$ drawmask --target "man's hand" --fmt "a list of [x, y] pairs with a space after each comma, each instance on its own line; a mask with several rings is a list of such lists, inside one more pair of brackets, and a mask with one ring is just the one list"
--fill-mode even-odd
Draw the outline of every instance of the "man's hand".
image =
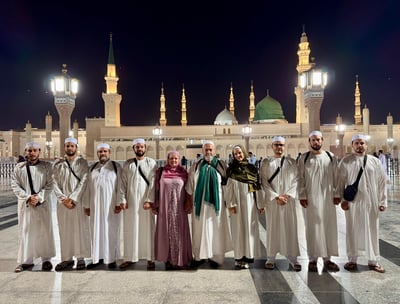
[[63, 205], [67, 208], [69, 209], [73, 209], [75, 208], [75, 204], [72, 199], [68, 198], [66, 198], [62, 200]]
[[300, 203], [303, 208], [307, 208], [308, 204], [308, 200], [306, 199], [300, 199]]
[[236, 207], [232, 207], [228, 208], [230, 214], [236, 214], [237, 212]]
[[33, 194], [33, 196], [32, 194], [28, 200], [29, 205], [33, 206], [31, 207], [35, 207], [39, 204], [40, 206], [39, 198], [37, 194]]
[[121, 210], [125, 210], [128, 209], [128, 204], [120, 203], [120, 206]]
[[341, 201], [341, 198], [335, 197], [334, 196], [333, 202], [335, 205], [339, 205]]
[[90, 208], [85, 208], [84, 210], [86, 215], [89, 216], [90, 216]]
[[119, 214], [122, 210], [120, 206], [116, 205], [118, 206], [115, 206], [114, 211], [115, 214]]
[[144, 210], [148, 210], [151, 209], [151, 203], [149, 202], [145, 202], [143, 205]]
[[341, 204], [341, 208], [345, 211], [349, 210], [349, 203], [347, 201], [343, 201]]
[[384, 206], [379, 206], [379, 211], [383, 212], [384, 210], [385, 212], [386, 207]]

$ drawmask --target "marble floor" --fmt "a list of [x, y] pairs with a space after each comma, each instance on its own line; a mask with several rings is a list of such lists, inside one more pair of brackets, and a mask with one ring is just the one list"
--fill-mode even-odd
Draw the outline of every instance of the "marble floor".
[[[381, 262], [387, 273], [381, 274], [368, 270], [366, 259], [360, 259], [358, 271], [350, 273], [342, 268], [346, 262], [344, 212], [338, 207], [337, 214], [339, 233], [339, 256], [331, 258], [341, 267], [339, 272], [323, 272], [320, 260], [318, 273], [308, 273], [303, 219], [299, 215], [299, 239], [301, 246], [301, 254], [299, 261], [303, 267], [303, 271], [295, 272], [290, 269], [287, 260], [279, 256], [274, 271], [264, 270], [265, 259], [256, 260], [249, 270], [234, 270], [233, 252], [227, 254], [223, 267], [217, 270], [212, 269], [205, 264], [195, 271], [164, 271], [164, 264], [156, 262], [156, 271], [147, 271], [145, 262], [139, 262], [130, 270], [122, 272], [109, 270], [105, 268], [93, 271], [40, 272], [40, 265], [36, 265], [33, 270], [17, 274], [13, 272], [16, 265], [17, 243], [16, 207], [15, 198], [7, 185], [0, 185], [0, 303], [223, 303], [380, 303], [400, 303], [400, 267], [400, 179], [392, 177], [390, 186], [388, 209], [380, 216], [380, 234]], [[53, 260], [53, 266], [60, 261], [58, 231], [55, 223], [57, 255]], [[265, 241], [265, 221], [263, 217], [259, 228], [261, 237]], [[262, 241], [263, 254], [265, 257], [265, 242]], [[299, 205], [298, 212], [302, 212]]]

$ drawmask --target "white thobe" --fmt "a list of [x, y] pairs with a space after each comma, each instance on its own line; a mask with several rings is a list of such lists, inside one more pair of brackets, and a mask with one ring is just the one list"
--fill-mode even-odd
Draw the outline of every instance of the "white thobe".
[[336, 193], [336, 177], [338, 162], [336, 157], [331, 154], [332, 161], [325, 150], [320, 154], [316, 154], [310, 153], [308, 159], [304, 162], [305, 157], [307, 153], [302, 154], [298, 161], [298, 199], [307, 199], [308, 205], [303, 211], [304, 216], [308, 255], [310, 258], [338, 256], [338, 244], [337, 229], [336, 206], [333, 201]]
[[219, 193], [220, 209], [219, 213], [216, 212], [215, 207], [202, 199], [201, 208], [199, 218], [195, 214], [195, 207], [194, 203], [195, 195], [200, 168], [200, 164], [196, 166], [195, 162], [191, 167], [189, 171], [188, 181], [186, 185], [186, 192], [191, 195], [193, 204], [192, 219], [192, 250], [195, 260], [207, 259], [211, 259], [217, 263], [222, 264], [224, 260], [225, 253], [232, 250], [232, 243], [229, 230], [226, 207], [224, 203], [223, 189], [221, 183], [222, 180], [220, 174], [217, 173], [219, 187], [218, 192]]
[[[146, 156], [143, 160], [137, 160], [136, 166], [134, 159], [130, 159], [125, 162], [123, 169], [122, 178], [121, 197], [120, 202], [127, 204], [128, 208], [123, 211], [124, 260], [136, 262], [140, 259], [154, 260], [154, 245], [155, 223], [155, 216], [150, 208], [148, 211], [143, 208], [143, 204], [146, 202], [154, 203], [155, 190], [154, 186], [157, 167], [155, 160]], [[148, 185], [145, 180], [141, 175], [139, 171], [139, 166], [141, 171], [149, 183]]]
[[14, 193], [18, 199], [18, 233], [19, 247], [17, 259], [17, 263], [31, 262], [35, 257], [50, 258], [55, 256], [55, 247], [53, 231], [52, 218], [51, 193], [53, 188], [52, 169], [52, 165], [48, 162], [40, 160], [37, 164], [29, 167], [32, 176], [33, 190], [37, 192], [39, 200], [42, 204], [36, 207], [26, 204], [31, 195], [31, 191], [27, 173], [26, 162], [18, 163], [14, 169], [11, 185]]
[[239, 260], [245, 257], [249, 259], [252, 259], [260, 257], [260, 247], [259, 226], [259, 222], [258, 218], [259, 214], [258, 209], [257, 199], [255, 198], [256, 192], [249, 192], [248, 184], [228, 177], [225, 194], [225, 197], [227, 208], [236, 207], [236, 214], [230, 214], [230, 223], [234, 254], [235, 259]]
[[[267, 157], [263, 161], [260, 172], [262, 185], [265, 195], [266, 213], [266, 226], [267, 234], [266, 245], [267, 257], [274, 258], [279, 253], [290, 258], [294, 258], [300, 255], [298, 240], [297, 227], [296, 205], [297, 185], [297, 165], [294, 159], [286, 156], [284, 160], [283, 164], [278, 173], [270, 183], [268, 181], [280, 165], [282, 158]], [[284, 194], [289, 195], [288, 202], [284, 205], [278, 205], [276, 197]]]
[[[83, 195], [83, 187], [87, 178], [88, 168], [88, 162], [79, 155], [70, 163], [71, 169], [65, 160], [61, 160], [55, 163], [53, 169], [54, 179], [55, 183], [54, 187], [54, 191], [58, 201], [57, 208], [57, 216], [59, 229], [61, 250], [61, 257], [62, 261], [70, 260], [74, 256], [78, 258], [90, 257], [90, 240], [89, 217], [85, 215], [84, 208], [82, 203]], [[67, 198], [73, 200], [76, 208], [68, 209], [61, 201]], [[71, 170], [76, 174], [74, 175]]]
[[[386, 176], [380, 161], [375, 157], [368, 155], [366, 165], [359, 182], [358, 191], [353, 202], [349, 202], [349, 210], [345, 211], [346, 221], [346, 241], [347, 253], [350, 258], [355, 258], [360, 255], [364, 255], [371, 261], [378, 261], [380, 257], [379, 246], [379, 206], [387, 207], [387, 199]], [[364, 156], [348, 155], [340, 162], [338, 174], [339, 183], [338, 184], [339, 193], [343, 194], [345, 186], [355, 182], [359, 171], [363, 164]]]
[[121, 214], [114, 213], [115, 206], [119, 205], [117, 198], [119, 193], [120, 181], [118, 176], [122, 170], [120, 163], [114, 162], [117, 169], [118, 173], [116, 174], [112, 161], [108, 160], [105, 164], [97, 163], [91, 166], [88, 176], [84, 202], [85, 208], [90, 208], [90, 222], [92, 253], [92, 263], [98, 263], [100, 259], [104, 259], [104, 263], [108, 264], [114, 262], [119, 258], [120, 252], [120, 230]]

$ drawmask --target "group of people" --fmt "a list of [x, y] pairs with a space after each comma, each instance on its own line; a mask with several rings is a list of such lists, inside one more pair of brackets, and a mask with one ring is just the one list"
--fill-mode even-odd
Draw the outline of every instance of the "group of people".
[[[385, 174], [378, 159], [366, 156], [366, 136], [360, 135], [354, 136], [352, 142], [354, 153], [339, 161], [332, 153], [322, 150], [323, 139], [321, 131], [312, 131], [309, 136], [310, 151], [305, 153], [297, 160], [285, 155], [285, 137], [275, 135], [271, 144], [274, 155], [263, 158], [260, 170], [250, 162], [246, 149], [240, 144], [233, 146], [231, 159], [228, 164], [217, 158], [213, 141], [205, 141], [202, 146], [202, 155], [186, 170], [179, 151], [168, 151], [166, 166], [158, 167], [155, 160], [146, 156], [146, 144], [143, 138], [133, 140], [132, 146], [135, 156], [121, 165], [111, 159], [111, 147], [105, 142], [97, 146], [98, 161], [91, 165], [78, 154], [78, 141], [74, 138], [65, 139], [65, 157], [52, 163], [39, 160], [40, 146], [33, 141], [25, 145], [26, 161], [16, 164], [11, 187], [18, 198], [19, 240], [18, 265], [14, 272], [20, 272], [34, 267], [34, 258], [42, 258], [42, 271], [52, 271], [51, 258], [55, 256], [55, 250], [51, 212], [51, 195], [53, 191], [57, 199], [57, 212], [61, 249], [61, 261], [54, 269], [60, 271], [73, 268], [80, 270], [93, 269], [104, 263], [109, 268], [128, 269], [140, 260], [147, 260], [147, 270], [155, 269], [155, 261], [164, 262], [167, 270], [195, 268], [206, 262], [213, 268], [221, 267], [227, 252], [233, 250], [236, 269], [246, 269], [260, 254], [259, 216], [265, 212], [267, 227], [266, 249], [267, 253], [266, 269], [274, 269], [276, 254], [285, 255], [294, 271], [301, 271], [302, 267], [297, 259], [300, 254], [298, 241], [296, 204], [303, 206], [309, 263], [308, 271], [318, 271], [317, 259], [322, 256], [326, 270], [338, 271], [340, 267], [331, 260], [331, 256], [338, 256], [336, 209], [339, 204], [346, 212], [346, 242], [349, 262], [343, 267], [350, 271], [357, 269], [357, 256], [367, 254], [370, 269], [384, 273], [384, 268], [379, 264], [378, 213], [387, 207]], [[359, 171], [363, 172], [354, 201], [348, 202], [343, 199], [343, 192], [346, 186], [353, 184]], [[123, 257], [120, 252], [121, 226], [123, 243]], [[86, 265], [85, 258], [91, 257], [91, 262]], [[116, 264], [122, 258], [122, 263]]]

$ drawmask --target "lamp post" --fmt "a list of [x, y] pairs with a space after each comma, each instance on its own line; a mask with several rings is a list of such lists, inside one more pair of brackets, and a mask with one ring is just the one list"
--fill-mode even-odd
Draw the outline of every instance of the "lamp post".
[[337, 124], [335, 127], [335, 128], [337, 135], [337, 145], [339, 149], [339, 157], [340, 159], [344, 157], [344, 147], [343, 140], [346, 128], [347, 127], [343, 124]]
[[46, 141], [45, 146], [46, 144], [47, 156], [50, 160], [51, 156], [51, 149], [53, 145], [52, 141]]
[[156, 144], [156, 158], [158, 161], [159, 157], [159, 146], [160, 140], [162, 133], [162, 129], [158, 126], [156, 126], [152, 131], [154, 138], [155, 136]]
[[304, 91], [304, 104], [308, 111], [308, 128], [307, 133], [314, 130], [320, 130], [320, 110], [324, 96], [324, 89], [326, 86], [328, 77], [327, 72], [324, 72], [320, 69], [313, 68], [309, 70], [300, 74], [299, 79], [299, 85]]
[[248, 154], [249, 150], [249, 144], [250, 138], [252, 131], [252, 127], [247, 124], [246, 126], [242, 128], [242, 133], [243, 137], [245, 140], [245, 148]]
[[66, 64], [63, 63], [62, 74], [56, 76], [51, 79], [51, 91], [53, 92], [55, 105], [59, 116], [59, 129], [60, 137], [59, 147], [60, 151], [63, 151], [63, 146], [65, 138], [69, 137], [69, 132], [71, 128], [71, 115], [74, 109], [75, 105], [75, 101], [76, 95], [78, 91], [78, 80], [70, 77], [67, 73]]

